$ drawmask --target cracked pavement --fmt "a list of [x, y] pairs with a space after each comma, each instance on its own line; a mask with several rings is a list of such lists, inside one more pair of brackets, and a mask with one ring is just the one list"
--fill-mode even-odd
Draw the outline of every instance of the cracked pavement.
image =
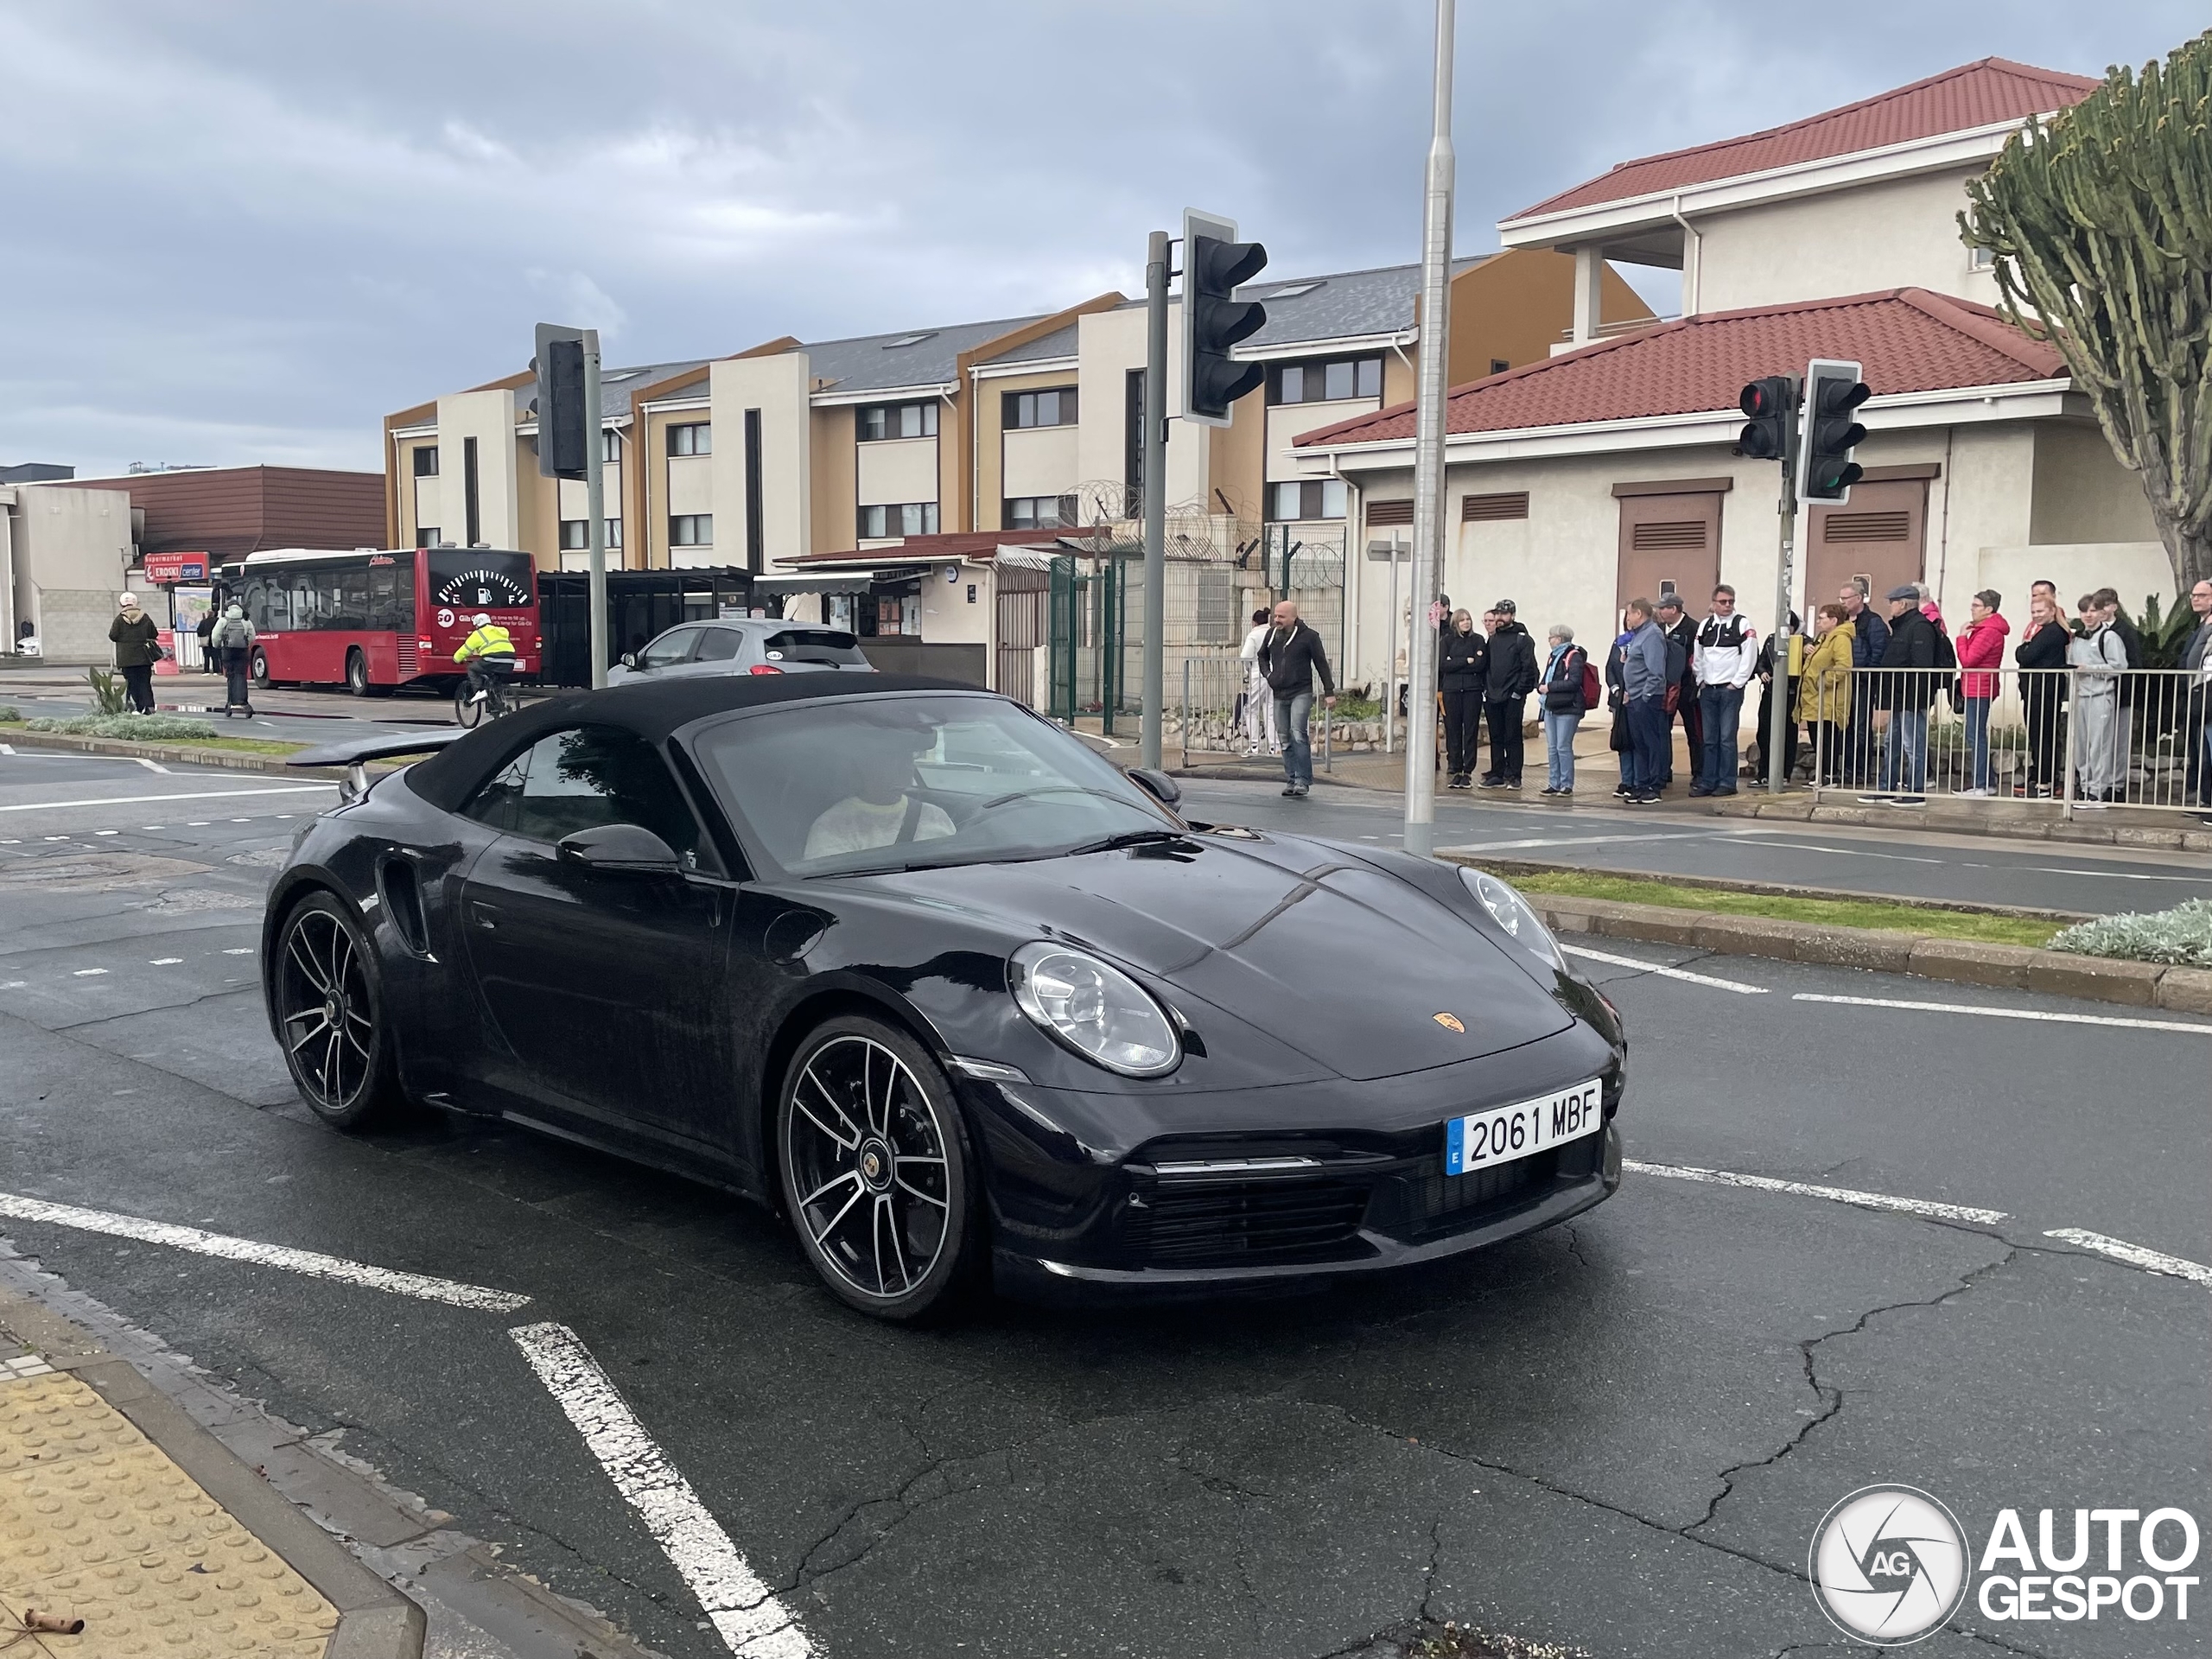
[[[99, 851], [164, 862], [144, 877], [39, 885], [22, 862], [91, 846], [23, 842], [0, 863], [0, 1187], [528, 1294], [537, 1317], [571, 1325], [755, 1569], [827, 1656], [1384, 1656], [1414, 1620], [1447, 1620], [1621, 1659], [1846, 1654], [1804, 1579], [1812, 1528], [1849, 1491], [1894, 1479], [1931, 1490], [1981, 1536], [1998, 1507], [2205, 1506], [2212, 1304], [2201, 1288], [2053, 1243], [2045, 1230], [2075, 1225], [2212, 1260], [2205, 1081], [2212, 1043], [2185, 1036], [1792, 1004], [1792, 988], [1924, 997], [1915, 981], [1743, 960], [1715, 970], [1775, 988], [1751, 999], [1592, 963], [1633, 1034], [1624, 1129], [1632, 1155], [1980, 1205], [2008, 1212], [1997, 1227], [1925, 1220], [1777, 1193], [1631, 1176], [1616, 1199], [1560, 1228], [1452, 1265], [1316, 1295], [1166, 1310], [1052, 1313], [1001, 1303], [932, 1332], [883, 1331], [823, 1296], [771, 1218], [701, 1187], [512, 1128], [432, 1118], [370, 1140], [331, 1134], [293, 1100], [251, 988], [255, 908], [165, 894], [257, 895], [288, 806], [264, 800], [251, 822], [105, 837]], [[35, 1223], [7, 1223], [13, 1247], [252, 1399], [454, 1517], [454, 1525], [670, 1656], [725, 1652], [681, 1580], [490, 1316]], [[2198, 1651], [2189, 1625], [1993, 1625], [1971, 1609], [1916, 1653], [2154, 1656]]]

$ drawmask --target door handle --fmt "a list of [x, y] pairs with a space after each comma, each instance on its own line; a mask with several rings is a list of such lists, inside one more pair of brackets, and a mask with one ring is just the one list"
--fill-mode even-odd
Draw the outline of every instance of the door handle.
[[472, 901], [470, 908], [472, 920], [475, 925], [487, 931], [496, 931], [498, 912], [495, 907], [480, 902]]

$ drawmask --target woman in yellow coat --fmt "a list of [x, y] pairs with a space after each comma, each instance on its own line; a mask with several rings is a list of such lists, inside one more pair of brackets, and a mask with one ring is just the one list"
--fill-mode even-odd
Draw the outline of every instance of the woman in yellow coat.
[[1856, 629], [1840, 604], [1823, 605], [1815, 617], [1816, 642], [1804, 661], [1796, 713], [1811, 729], [1819, 761], [1819, 783], [1830, 785], [1840, 782], [1845, 732], [1851, 721], [1853, 653]]

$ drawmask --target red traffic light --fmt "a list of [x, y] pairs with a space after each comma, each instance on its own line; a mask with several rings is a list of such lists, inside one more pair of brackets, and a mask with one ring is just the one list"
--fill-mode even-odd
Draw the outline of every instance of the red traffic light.
[[1792, 376], [1770, 376], [1745, 385], [1739, 396], [1739, 408], [1750, 419], [1739, 435], [1738, 448], [1745, 455], [1754, 460], [1785, 460], [1791, 448], [1799, 391], [1798, 381]]

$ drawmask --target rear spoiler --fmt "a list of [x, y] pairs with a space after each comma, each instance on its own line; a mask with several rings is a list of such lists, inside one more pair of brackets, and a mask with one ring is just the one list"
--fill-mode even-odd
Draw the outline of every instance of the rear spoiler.
[[295, 767], [345, 767], [347, 774], [340, 788], [343, 802], [348, 804], [365, 794], [369, 783], [365, 764], [371, 760], [428, 753], [441, 750], [466, 734], [456, 727], [408, 733], [376, 734], [315, 747], [286, 756], [285, 766]]

